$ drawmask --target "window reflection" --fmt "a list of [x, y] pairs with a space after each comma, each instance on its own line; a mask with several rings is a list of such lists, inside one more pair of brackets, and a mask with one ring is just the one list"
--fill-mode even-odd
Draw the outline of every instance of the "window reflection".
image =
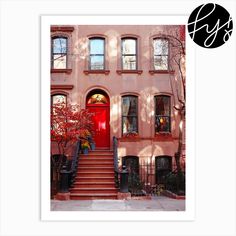
[[101, 70], [105, 69], [105, 61], [104, 53], [105, 49], [104, 48], [105, 44], [105, 40], [101, 38], [93, 38], [91, 39], [90, 40], [90, 69], [93, 70]]
[[66, 105], [66, 96], [61, 94], [56, 94], [58, 95], [53, 95], [52, 98], [52, 103], [53, 105], [59, 103], [65, 103]]
[[122, 39], [122, 69], [125, 70], [136, 70], [137, 68], [137, 60], [136, 43], [136, 39], [124, 38], [126, 39]]
[[164, 39], [154, 39], [153, 43], [154, 57], [154, 69], [157, 70], [168, 70], [168, 49], [168, 40]]
[[66, 69], [67, 67], [67, 38], [63, 37], [57, 37], [52, 39], [52, 68], [57, 69]]

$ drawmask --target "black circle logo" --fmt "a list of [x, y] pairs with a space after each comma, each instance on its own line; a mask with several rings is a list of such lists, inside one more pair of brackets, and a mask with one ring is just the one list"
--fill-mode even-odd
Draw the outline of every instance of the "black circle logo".
[[221, 6], [217, 4], [212, 3], [208, 3], [199, 6], [192, 12], [189, 18], [188, 23], [188, 31], [190, 36], [195, 43], [202, 47], [207, 48], [215, 48], [220, 46], [224, 44], [230, 37], [232, 33], [233, 27], [233, 23], [232, 18], [226, 9]]

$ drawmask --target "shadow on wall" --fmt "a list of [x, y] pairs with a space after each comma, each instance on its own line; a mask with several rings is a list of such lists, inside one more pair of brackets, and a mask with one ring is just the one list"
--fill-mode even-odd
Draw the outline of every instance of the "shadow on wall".
[[[163, 151], [162, 147], [159, 146], [155, 144], [151, 144], [153, 145], [145, 145], [145, 147], [140, 149], [139, 147], [134, 147], [132, 144], [132, 146], [128, 148], [121, 145], [118, 148], [118, 156], [120, 157], [130, 155], [134, 155], [134, 154], [140, 157], [150, 157], [155, 156], [164, 155], [164, 151]], [[125, 145], [129, 145], [131, 144], [127, 144]]]
[[119, 95], [114, 95], [116, 96], [112, 96], [110, 100], [111, 101], [110, 114], [110, 127], [112, 131], [113, 135], [118, 136], [119, 128], [119, 116], [121, 116], [121, 100]]

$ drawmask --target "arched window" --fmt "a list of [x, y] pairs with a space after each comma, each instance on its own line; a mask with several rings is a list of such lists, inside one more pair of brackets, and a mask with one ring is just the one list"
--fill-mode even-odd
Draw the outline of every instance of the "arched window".
[[159, 96], [155, 96], [155, 131], [156, 133], [165, 132], [171, 132], [171, 113], [170, 104], [171, 104], [170, 100], [170, 96], [164, 95], [157, 95]]
[[154, 70], [168, 70], [169, 52], [169, 44], [167, 39], [157, 38], [153, 40], [153, 64]]
[[66, 104], [67, 103], [67, 99], [66, 95], [62, 94], [55, 94], [51, 96], [51, 104], [54, 105], [58, 103], [65, 103]]
[[137, 134], [138, 132], [138, 97], [132, 95], [122, 96], [122, 134], [124, 135], [131, 134], [129, 133]]
[[55, 118], [58, 116], [58, 112], [57, 107], [62, 105], [64, 106], [62, 107], [65, 107], [67, 103], [67, 96], [63, 94], [54, 94], [52, 95], [51, 96], [51, 128], [52, 130], [56, 130], [58, 126], [58, 125], [57, 121], [58, 122]]
[[92, 70], [105, 70], [105, 39], [96, 37], [97, 38], [90, 38], [89, 41], [89, 69]]
[[122, 54], [122, 70], [137, 70], [137, 39], [133, 38], [122, 38], [122, 46], [121, 50]]
[[100, 93], [96, 93], [94, 94], [90, 97], [89, 98], [87, 102], [87, 104], [107, 104], [108, 102], [108, 100], [106, 96]]
[[65, 69], [67, 68], [68, 60], [68, 39], [65, 37], [64, 37], [57, 36], [52, 38], [52, 46], [51, 51], [52, 49], [51, 62], [51, 67], [54, 69]]

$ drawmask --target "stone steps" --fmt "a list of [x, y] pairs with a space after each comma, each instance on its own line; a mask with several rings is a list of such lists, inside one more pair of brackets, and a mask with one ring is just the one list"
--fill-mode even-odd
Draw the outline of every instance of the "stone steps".
[[75, 181], [72, 188], [70, 190], [70, 200], [78, 200], [101, 199], [117, 199], [117, 190], [115, 186], [114, 167], [113, 155], [112, 151], [106, 150], [95, 150], [86, 155], [82, 153], [79, 157], [79, 163], [77, 171], [77, 176], [75, 177]]

